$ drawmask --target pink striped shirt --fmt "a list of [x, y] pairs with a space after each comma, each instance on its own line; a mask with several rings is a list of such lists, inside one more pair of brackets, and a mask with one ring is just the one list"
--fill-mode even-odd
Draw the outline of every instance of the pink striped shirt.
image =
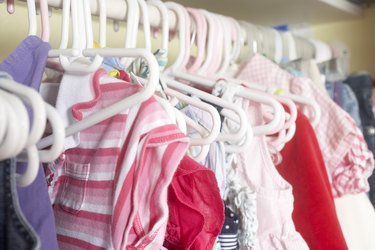
[[289, 91], [295, 94], [304, 96], [315, 100], [320, 106], [322, 113], [319, 123], [314, 129], [323, 155], [332, 187], [332, 192], [335, 197], [339, 197], [346, 194], [363, 192], [369, 189], [367, 179], [371, 174], [374, 167], [374, 162], [372, 153], [368, 148], [361, 132], [356, 126], [352, 118], [325, 94], [310, 79], [301, 77], [294, 77], [286, 71], [282, 69], [277, 65], [260, 55], [255, 55], [248, 63], [244, 65], [237, 77], [242, 80], [257, 84], [263, 84], [269, 87], [278, 87]]
[[[156, 249], [162, 246], [168, 217], [167, 194], [167, 189], [180, 160], [184, 156], [188, 146], [188, 140], [170, 120], [167, 114], [154, 98], [150, 99], [125, 110], [121, 113], [82, 131], [80, 135], [81, 143], [77, 148], [68, 149], [53, 166], [55, 179], [50, 189], [56, 221], [58, 240], [60, 249]], [[100, 69], [93, 77], [93, 87], [95, 94], [95, 99], [91, 101], [74, 105], [72, 109], [73, 115], [76, 120], [80, 120], [87, 116], [137, 92], [141, 87], [137, 85], [122, 82], [118, 83], [99, 84], [100, 77], [105, 73]]]

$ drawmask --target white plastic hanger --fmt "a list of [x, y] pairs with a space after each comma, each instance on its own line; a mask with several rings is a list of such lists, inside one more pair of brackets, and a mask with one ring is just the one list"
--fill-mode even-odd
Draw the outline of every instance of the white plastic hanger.
[[14, 0], [7, 0], [7, 11], [9, 14], [13, 14], [15, 10], [14, 4]]
[[[144, 58], [148, 65], [150, 74], [146, 85], [139, 92], [120, 101], [110, 106], [92, 114], [82, 120], [71, 125], [66, 128], [66, 136], [70, 136], [94, 125], [119, 113], [136, 104], [144, 101], [151, 97], [154, 93], [159, 80], [159, 70], [157, 62], [154, 56], [148, 51], [144, 49], [126, 49], [104, 48], [99, 49], [84, 49], [82, 52], [83, 56], [92, 57], [99, 55], [103, 57], [129, 57], [133, 58], [140, 57]], [[51, 136], [42, 139], [37, 145], [42, 148], [50, 146], [53, 140]]]
[[[221, 72], [221, 76], [222, 75], [226, 72], [229, 67], [229, 63], [231, 60], [232, 53], [231, 42], [231, 35], [236, 31], [236, 27], [231, 24], [227, 18], [226, 20], [223, 16], [222, 19], [223, 24], [222, 26], [226, 28], [225, 33], [230, 35], [225, 36], [228, 38], [225, 40], [224, 47], [223, 62], [221, 70], [217, 73]], [[283, 126], [287, 128], [295, 121], [297, 115], [296, 114], [296, 107], [292, 102], [286, 101], [287, 105], [294, 111], [292, 118], [293, 119], [292, 123], [288, 122], [288, 127], [286, 127], [287, 123]], [[275, 142], [280, 143], [282, 140], [283, 134], [285, 138], [285, 132], [283, 133], [279, 133], [279, 137], [275, 140]], [[261, 133], [259, 134], [266, 133], [264, 132], [257, 132], [259, 131], [257, 127], [253, 129], [255, 134]], [[269, 127], [267, 128], [269, 124], [264, 127], [261, 127], [262, 131], [268, 131]], [[241, 91], [242, 92], [242, 88], [239, 88]], [[253, 101], [255, 101], [254, 98]]]
[[[126, 0], [127, 6], [127, 24], [126, 29], [125, 44], [125, 48], [135, 48], [136, 46], [137, 39], [136, 32], [138, 31], [139, 15], [139, 6], [136, 0]], [[131, 64], [132, 60], [133, 59], [125, 57], [120, 60], [122, 64], [126, 67], [127, 67]]]
[[[80, 56], [83, 56], [82, 51], [82, 46], [84, 46], [87, 48], [93, 48], [93, 42], [91, 18], [91, 12], [89, 2], [85, 0], [83, 2], [79, 1], [74, 1], [71, 5], [71, 9], [73, 36], [73, 45], [74, 51], [79, 51]], [[95, 55], [93, 60], [88, 64], [90, 65], [75, 64], [69, 60], [68, 56], [65, 55], [65, 51], [60, 50], [59, 53], [60, 62], [64, 70], [72, 74], [89, 74], [93, 72], [98, 69], [101, 65], [103, 61], [103, 57], [97, 54]], [[79, 31], [81, 26], [84, 26], [85, 33], [86, 35], [84, 40], [82, 35]], [[80, 2], [83, 6], [83, 13], [79, 13], [80, 7]], [[56, 53], [49, 53], [49, 57], [53, 57], [56, 56]], [[85, 45], [82, 44], [85, 40]]]
[[[40, 0], [39, 3], [41, 17], [42, 23], [42, 40], [44, 41], [48, 41], [50, 33], [49, 21], [48, 8], [48, 4], [47, 0]], [[28, 13], [29, 25], [29, 35], [36, 35], [37, 31], [36, 15], [35, 0], [27, 0]]]
[[166, 55], [168, 54], [169, 36], [169, 16], [167, 7], [166, 7], [162, 1], [158, 0], [148, 0], [147, 3], [156, 7], [160, 13], [161, 17], [162, 27], [162, 39], [161, 48], [165, 51]]
[[[216, 75], [223, 61], [224, 41], [224, 34], [223, 26], [217, 15], [214, 14], [207, 11], [203, 12], [208, 20], [209, 28], [215, 32], [209, 33], [208, 41], [214, 42], [210, 48], [211, 44], [207, 44], [207, 53], [211, 55], [210, 57], [207, 57], [202, 66], [197, 72], [201, 75]], [[186, 53], [191, 53], [188, 49]], [[211, 49], [211, 48], [215, 47], [215, 50]]]
[[[65, 136], [61, 118], [60, 117], [53, 107], [43, 101], [40, 95], [34, 90], [8, 79], [0, 79], [0, 88], [5, 89], [20, 97], [20, 98], [31, 106], [33, 114], [33, 122], [29, 133], [28, 126], [26, 130], [26, 140], [24, 144], [22, 142], [19, 149], [12, 156], [18, 155], [24, 147], [28, 148], [36, 144], [44, 133], [46, 118], [51, 122], [53, 134], [52, 132], [53, 143], [51, 148], [47, 150], [43, 150], [39, 152], [40, 161], [49, 162], [55, 160], [63, 150], [64, 140]], [[28, 125], [28, 115], [26, 112], [26, 119], [21, 119], [21, 121], [26, 121]], [[22, 129], [19, 127], [21, 139], [23, 135], [21, 133]], [[21, 115], [21, 111], [15, 113]], [[22, 140], [17, 140], [15, 141], [19, 142]], [[20, 121], [19, 124], [23, 124]]]
[[[191, 87], [176, 81], [169, 78], [168, 73], [169, 72], [174, 69], [178, 69], [185, 61], [186, 45], [187, 40], [185, 32], [186, 28], [186, 19], [181, 17], [185, 16], [181, 6], [171, 2], [166, 3], [167, 7], [175, 11], [177, 15], [180, 19], [178, 23], [179, 23], [179, 27], [180, 53], [177, 58], [175, 62], [168, 68], [163, 76], [168, 86], [178, 90], [182, 92], [193, 94], [199, 98], [208, 102], [224, 108], [221, 112], [223, 115], [235, 121], [240, 125], [238, 130], [230, 134], [226, 133], [220, 133], [217, 140], [224, 141], [238, 141], [245, 137], [247, 130], [248, 124], [246, 119], [246, 115], [243, 110], [239, 107], [233, 104], [207, 93]], [[227, 148], [228, 152], [238, 152], [239, 149], [231, 148]], [[248, 134], [250, 135], [249, 139], [253, 138], [251, 132]], [[234, 112], [238, 116], [232, 116]], [[232, 112], [228, 112], [230, 109]]]
[[[284, 129], [280, 131], [280, 132], [276, 138], [270, 137], [273, 139], [268, 141], [276, 146], [274, 147], [284, 144], [293, 137], [295, 130], [291, 129], [288, 129], [289, 128], [295, 123], [297, 116], [297, 109], [295, 104], [291, 101], [289, 99], [277, 96], [273, 96], [277, 101], [282, 103], [288, 107], [289, 107], [290, 113], [288, 116], [287, 122], [284, 125]], [[229, 28], [229, 30], [233, 30], [238, 32], [234, 32], [238, 34], [240, 33], [240, 31], [239, 24], [231, 26], [234, 28]], [[230, 79], [226, 78], [231, 82], [237, 82], [237, 84], [242, 84], [236, 79]], [[226, 49], [230, 49], [230, 46], [226, 46]], [[273, 29], [269, 31], [273, 33]], [[228, 56], [228, 52], [224, 54]], [[230, 34], [233, 32], [227, 32]], [[237, 40], [241, 39], [237, 37]], [[225, 71], [226, 69], [227, 68], [222, 69]], [[285, 131], [288, 128], [287, 133]], [[279, 55], [275, 56], [276, 57]]]
[[200, 9], [187, 8], [188, 11], [190, 15], [194, 21], [196, 29], [195, 42], [197, 50], [197, 52], [193, 62], [192, 61], [191, 67], [187, 66], [187, 71], [190, 72], [196, 72], [197, 69], [200, 68], [204, 61], [206, 47], [205, 49], [206, 43], [208, 30], [206, 18]]
[[[271, 145], [280, 151], [285, 144], [293, 138], [296, 128], [296, 124], [295, 124], [297, 117], [297, 108], [294, 102], [291, 100], [287, 98], [279, 96], [275, 96], [276, 99], [281, 103], [288, 107], [288, 113], [286, 113], [286, 121], [283, 128], [278, 134], [276, 137], [270, 136], [272, 137], [266, 137], [266, 139], [270, 145]], [[265, 117], [269, 114], [267, 113], [266, 113], [262, 115]]]
[[[255, 135], [270, 135], [278, 132], [283, 129], [285, 122], [285, 112], [283, 108], [279, 102], [275, 98], [269, 94], [258, 91], [253, 91], [255, 90], [250, 91], [241, 86], [238, 86], [237, 90], [234, 95], [238, 97], [244, 98], [249, 100], [263, 104], [267, 104], [268, 106], [272, 108], [274, 116], [272, 121], [268, 123], [263, 125], [253, 126], [252, 128]], [[220, 82], [234, 83], [232, 81], [228, 82], [225, 78], [219, 81]], [[217, 84], [218, 82], [214, 83]]]
[[[297, 111], [296, 107], [293, 102], [284, 99], [280, 97], [276, 97], [272, 96], [273, 99], [274, 97], [277, 101], [282, 103], [288, 106], [292, 113], [289, 117], [288, 122], [284, 124], [284, 129], [277, 132], [279, 132], [277, 137], [269, 141], [272, 142], [272, 145], [279, 146], [286, 143], [286, 139], [291, 137], [289, 136], [293, 136], [294, 132], [293, 130], [288, 130], [288, 137], [286, 137], [286, 134], [285, 129], [287, 129], [295, 122], [297, 115], [296, 113]], [[226, 61], [230, 60], [232, 49], [229, 43], [229, 41], [226, 42], [226, 43], [224, 57], [228, 57], [227, 58], [223, 60]], [[229, 20], [228, 22], [228, 27], [227, 25], [228, 30], [233, 32], [225, 32], [230, 34], [234, 33], [238, 35], [240, 31], [239, 30], [239, 24], [237, 27], [234, 25], [230, 25]], [[271, 128], [263, 127], [263, 130], [259, 130], [256, 127], [254, 133], [257, 134], [262, 134], [266, 132], [264, 131], [273, 131], [271, 130], [266, 130]], [[224, 72], [229, 68], [229, 64], [224, 64], [225, 68], [222, 68], [222, 72]], [[237, 81], [236, 80], [236, 79], [230, 79], [227, 81], [233, 82]], [[270, 120], [272, 120], [271, 116], [269, 116]], [[237, 36], [236, 40], [240, 39]], [[271, 133], [266, 133], [269, 134], [273, 134]], [[240, 89], [241, 91], [242, 93], [242, 89]]]
[[[295, 130], [291, 129], [290, 131], [289, 128], [295, 123], [297, 116], [297, 110], [296, 106], [293, 102], [288, 99], [277, 96], [273, 96], [277, 101], [289, 107], [290, 115], [287, 115], [288, 118], [284, 125], [283, 129], [279, 132], [276, 138], [272, 137], [268, 138], [270, 142], [276, 147], [279, 147], [284, 144], [291, 139], [294, 134]], [[238, 36], [240, 32], [239, 25], [234, 25], [235, 22], [230, 23], [230, 19], [227, 19], [227, 29], [225, 33], [229, 34], [233, 34]], [[232, 49], [228, 40], [225, 47], [224, 62], [230, 60]], [[229, 64], [225, 63], [222, 69], [223, 75], [229, 67]], [[237, 80], [235, 79], [231, 79], [227, 80], [232, 82]], [[272, 116], [268, 116], [269, 120], [273, 120]], [[227, 37], [231, 39], [229, 35]]]
[[[202, 102], [189, 96], [183, 94], [171, 89], [166, 86], [163, 92], [169, 96], [175, 97], [181, 101], [191, 105], [199, 108], [207, 112], [211, 117], [213, 126], [209, 132], [204, 128], [190, 119], [185, 115], [183, 116], [186, 122], [194, 128], [201, 134], [203, 138], [191, 138], [190, 145], [207, 145], [213, 142], [217, 137], [220, 131], [220, 117], [217, 110], [212, 106]], [[162, 17], [162, 24], [163, 36], [162, 38], [165, 49], [168, 45], [169, 31], [169, 24], [167, 7], [163, 3], [159, 1], [154, 1], [154, 5], [158, 8]], [[146, 49], [151, 50], [151, 45], [150, 24], [148, 18], [148, 10], [146, 5], [140, 3], [140, 7], [143, 19], [143, 23], [145, 38], [145, 40]], [[137, 0], [141, 2], [144, 0]], [[201, 153], [198, 157], [202, 156]]]
[[37, 149], [35, 145], [34, 145], [27, 148], [26, 147], [27, 157], [27, 167], [25, 171], [22, 175], [17, 174], [16, 179], [17, 177], [17, 185], [21, 187], [24, 187], [29, 185], [36, 179], [39, 169], [39, 160], [38, 153]]
[[[199, 108], [207, 112], [211, 116], [213, 123], [213, 127], [207, 136], [207, 130], [189, 118], [185, 114], [184, 117], [187, 123], [197, 129], [200, 134], [203, 135], [203, 138], [192, 138], [190, 144], [191, 145], [207, 145], [213, 142], [216, 138], [219, 133], [220, 127], [220, 117], [216, 109], [209, 105], [205, 103], [176, 91], [165, 86], [164, 93], [170, 96], [175, 97], [181, 101], [191, 105]], [[168, 10], [166, 6], [160, 1], [153, 1], [153, 3], [159, 10], [162, 17], [162, 30], [163, 35], [162, 39], [163, 49], [167, 51], [169, 36], [169, 29]], [[151, 49], [150, 23], [147, 17], [148, 15], [148, 10], [146, 5], [140, 5], [142, 13], [145, 38], [145, 43], [146, 47], [149, 43], [149, 49]]]
[[[51, 106], [43, 101], [39, 94], [31, 89], [15, 83], [15, 86], [11, 86], [9, 80], [2, 83], [8, 83], [7, 88], [12, 87], [10, 89], [16, 93], [23, 96], [31, 104], [33, 112], [33, 125], [27, 142], [25, 146], [28, 147], [28, 156], [32, 157], [32, 159], [38, 159], [34, 156], [30, 156], [30, 153], [37, 151], [35, 145], [42, 135], [44, 131], [46, 118], [47, 117], [52, 126], [52, 131], [53, 143], [50, 149], [37, 152], [41, 161], [44, 162], [49, 162], [55, 160], [60, 155], [63, 150], [65, 136], [65, 132], [63, 127], [61, 118], [55, 109]], [[48, 43], [50, 34], [49, 26], [48, 5], [47, 0], [40, 0], [40, 9], [42, 20], [42, 40]], [[30, 5], [31, 9], [31, 15], [28, 15], [32, 32], [36, 32], [36, 28], [32, 26], [37, 24], [30, 19], [36, 20], [36, 16], [32, 16], [35, 10], [35, 3]], [[63, 32], [61, 45], [64, 46], [67, 42], [66, 30]], [[69, 0], [67, 5], [69, 8], [70, 0]], [[67, 13], [65, 11], [65, 18]]]
[[195, 124], [192, 124], [190, 120], [187, 121], [188, 125], [193, 126], [202, 136], [202, 138], [190, 138], [190, 146], [203, 145], [208, 145], [215, 141], [219, 134], [220, 130], [220, 116], [217, 110], [213, 106], [198, 100], [192, 98], [179, 92], [169, 88], [165, 88], [165, 93], [170, 96], [176, 97], [177, 99], [207, 112], [211, 117], [213, 125], [209, 132], [206, 129], [202, 130], [203, 126], [196, 126], [196, 122], [192, 122]]
[[14, 157], [22, 151], [26, 144], [28, 133], [29, 124], [27, 111], [23, 103], [19, 100], [17, 96], [13, 95], [2, 90], [0, 90], [0, 97], [4, 100], [7, 113], [7, 131], [5, 135], [5, 139], [0, 146], [0, 160], [3, 160]]
[[[27, 136], [28, 130], [24, 131], [25, 129], [24, 123], [28, 124], [28, 115], [26, 110], [21, 101], [17, 97], [10, 94], [0, 89], [0, 94], [2, 101], [7, 113], [7, 127], [4, 141], [1, 145], [1, 153], [0, 158], [3, 160], [11, 157], [15, 157], [23, 148], [22, 144], [27, 141]], [[20, 186], [26, 186], [32, 183], [35, 179], [37, 175], [39, 168], [39, 163], [38, 154], [35, 144], [27, 148], [28, 166], [25, 171], [22, 175], [17, 175], [17, 184]]]
[[[241, 97], [270, 105], [273, 109], [275, 114], [275, 119], [268, 124], [264, 125], [260, 125], [253, 129], [255, 134], [272, 134], [279, 131], [281, 129], [285, 119], [285, 112], [281, 105], [275, 99], [268, 95], [261, 93], [257, 93], [248, 91], [243, 88], [237, 93], [239, 97]], [[178, 13], [179, 18], [180, 54], [175, 63], [171, 67], [172, 70], [168, 72], [174, 76], [181, 79], [188, 80], [192, 82], [200, 85], [207, 88], [207, 87], [212, 89], [216, 83], [215, 81], [185, 73], [184, 73], [178, 69], [184, 60], [184, 56], [183, 52], [186, 51], [186, 28], [185, 20], [182, 13]], [[211, 58], [207, 56], [208, 60], [212, 60], [213, 56], [213, 46], [209, 47], [208, 44], [208, 50], [207, 54], [212, 54]], [[177, 7], [174, 7], [178, 12], [179, 10], [178, 4]], [[173, 85], [177, 87], [176, 81]], [[247, 129], [244, 129], [245, 134]], [[210, 18], [208, 14], [205, 15]], [[175, 6], [172, 2], [171, 5]]]
[[1, 100], [0, 101], [0, 142], [1, 144], [4, 139], [6, 134], [7, 126], [7, 110], [5, 106]]
[[[59, 57], [60, 63], [64, 70], [72, 74], [88, 74], [93, 72], [99, 68], [103, 62], [103, 58], [98, 55], [94, 57], [94, 59], [87, 64], [84, 65], [75, 63], [70, 61], [69, 58], [75, 60], [78, 58], [82, 58], [82, 50], [84, 47], [91, 48], [93, 47], [93, 41], [90, 5], [88, 1], [74, 1], [71, 4], [71, 0], [63, 0], [62, 19], [62, 28], [60, 49], [54, 50], [50, 50], [48, 55], [51, 58]], [[69, 15], [70, 12], [69, 7], [71, 8], [72, 27], [73, 39], [73, 44], [71, 49], [67, 49], [68, 39]], [[85, 37], [80, 32], [80, 30], [84, 30]], [[102, 9], [100, 13], [102, 15]], [[78, 11], [82, 10], [81, 13]]]
[[107, 12], [106, 14], [107, 9], [106, 4], [106, 0], [99, 0], [99, 6], [100, 10], [99, 15], [99, 43], [101, 48], [107, 47], [106, 46], [106, 36], [107, 18]]
[[235, 117], [231, 117], [234, 121], [239, 123], [240, 127], [238, 131], [234, 134], [230, 134], [220, 133], [217, 138], [217, 140], [224, 141], [238, 141], [242, 139], [246, 133], [247, 122], [245, 114], [241, 108], [233, 104], [207, 93], [194, 88], [171, 79], [167, 79], [166, 81], [169, 87], [197, 96], [199, 98], [208, 102], [217, 104], [222, 107], [234, 111], [240, 118]]
[[162, 79], [166, 82], [168, 86], [183, 92], [192, 94], [206, 101], [217, 105], [224, 108], [221, 114], [228, 116], [228, 113], [226, 109], [232, 110], [238, 117], [230, 117], [240, 124], [239, 130], [232, 134], [220, 133], [217, 139], [221, 141], [238, 141], [242, 139], [245, 135], [247, 131], [248, 123], [247, 125], [246, 115], [243, 110], [239, 107], [235, 105], [210, 94], [186, 85], [179, 82], [170, 78], [167, 73], [171, 70], [177, 69], [185, 62], [186, 44], [187, 40], [186, 35], [186, 19], [184, 18], [185, 14], [182, 8], [178, 4], [171, 2], [166, 2], [167, 7], [175, 11], [179, 19], [179, 31], [180, 49], [180, 53], [177, 58], [175, 62], [166, 70], [167, 74], [164, 74]]
[[41, 36], [43, 41], [47, 42], [49, 41], [50, 33], [49, 13], [49, 12], [47, 0], [39, 0], [40, 9], [40, 13], [42, 22], [42, 34]]
[[236, 62], [239, 58], [241, 51], [241, 46], [244, 46], [244, 39], [241, 35], [241, 29], [239, 23], [235, 19], [223, 16], [222, 17], [223, 25], [226, 29], [225, 33], [229, 35], [224, 36], [225, 42], [224, 52], [223, 57], [223, 63], [218, 75], [222, 75], [229, 76], [233, 75], [233, 73], [238, 71], [236, 64]]
[[[140, 9], [140, 13], [142, 17], [143, 22], [143, 26], [145, 41], [145, 49], [148, 49], [146, 50], [151, 51], [151, 36], [150, 23], [149, 19], [148, 8], [144, 0], [137, 0]], [[137, 35], [136, 36], [137, 38]]]
[[64, 150], [65, 140], [65, 128], [64, 128], [62, 119], [59, 114], [54, 107], [47, 103], [45, 103], [45, 107], [47, 114], [47, 116], [52, 128], [52, 133], [53, 143], [49, 149], [47, 150], [39, 150], [38, 152], [39, 156], [39, 160], [42, 162], [51, 162], [58, 158]]
[[226, 35], [223, 36], [224, 41], [224, 45], [223, 58], [222, 63], [220, 69], [215, 73], [219, 75], [224, 75], [227, 70], [229, 67], [232, 60], [232, 45], [231, 47], [232, 39], [232, 32], [231, 25], [232, 25], [229, 21], [229, 19], [224, 16], [218, 16], [218, 18], [221, 22], [222, 27], [224, 28], [222, 33]]
[[37, 34], [37, 21], [35, 4], [35, 0], [27, 0], [27, 4], [28, 16], [29, 31], [28, 36], [35, 35]]
[[[200, 75], [205, 73], [214, 60], [214, 55], [215, 51], [209, 48], [217, 47], [215, 46], [218, 41], [216, 41], [216, 36], [217, 32], [215, 29], [216, 25], [215, 20], [212, 14], [205, 10], [202, 10], [203, 13], [207, 20], [208, 26], [208, 33], [207, 44], [206, 49], [207, 47], [206, 54], [206, 58], [201, 67], [198, 69], [197, 74]], [[186, 33], [186, 30], [180, 30], [180, 33]]]
[[[277, 92], [282, 93], [281, 96], [276, 96], [275, 98], [282, 103], [287, 106], [288, 106], [291, 113], [290, 121], [294, 123], [296, 115], [295, 111], [295, 107], [292, 103], [288, 102], [288, 98], [289, 99], [296, 103], [304, 106], [308, 106], [313, 112], [313, 117], [309, 116], [312, 124], [316, 124], [319, 119], [320, 115], [320, 108], [314, 100], [306, 99], [301, 99], [296, 95], [290, 94], [286, 94], [285, 91]], [[248, 44], [254, 43], [254, 48], [256, 48], [254, 51], [250, 51], [249, 56], [252, 57], [253, 53], [257, 52], [258, 48], [263, 49], [256, 44], [260, 44], [260, 38], [259, 31], [254, 25], [244, 22], [240, 22], [246, 31], [247, 36]], [[257, 84], [252, 84], [246, 83], [247, 86], [254, 89], [271, 93], [274, 93], [276, 88], [271, 90]], [[287, 131], [285, 139], [288, 141], [294, 133], [293, 127], [292, 129]], [[239, 84], [244, 83], [241, 80], [229, 78], [229, 82], [235, 82]], [[289, 128], [292, 124], [287, 122], [283, 128]]]
[[[78, 21], [77, 18], [77, 9], [76, 5], [72, 7], [71, 0], [63, 0], [62, 12], [61, 19], [62, 17], [61, 34], [61, 39], [59, 49], [54, 49], [50, 50], [48, 54], [50, 58], [59, 57], [62, 53], [61, 57], [67, 56], [70, 57], [77, 57], [80, 55], [80, 51], [78, 48], [78, 38], [79, 34], [78, 29], [76, 26]], [[69, 29], [69, 21], [71, 12], [72, 12], [73, 40], [73, 48], [68, 49]]]
[[232, 41], [231, 43], [233, 44], [232, 51], [232, 55], [231, 66], [235, 65], [238, 60], [239, 60], [241, 52], [242, 47], [246, 46], [245, 45], [245, 39], [242, 32], [241, 27], [238, 21], [233, 18], [229, 17], [227, 17], [232, 25], [233, 28], [231, 33], [232, 35]]
[[36, 144], [43, 134], [45, 127], [46, 117], [46, 113], [44, 104], [43, 100], [38, 93], [34, 90], [28, 87], [16, 83], [12, 80], [3, 78], [4, 79], [0, 79], [0, 88], [1, 88], [16, 95], [31, 106], [33, 113], [33, 123], [31, 127], [30, 132], [25, 146], [30, 146]]
[[240, 20], [240, 24], [246, 32], [247, 42], [248, 47], [249, 45], [249, 55], [248, 60], [250, 60], [254, 54], [259, 53], [262, 51], [263, 47], [262, 42], [262, 38], [261, 33], [256, 26], [247, 22], [241, 21]]

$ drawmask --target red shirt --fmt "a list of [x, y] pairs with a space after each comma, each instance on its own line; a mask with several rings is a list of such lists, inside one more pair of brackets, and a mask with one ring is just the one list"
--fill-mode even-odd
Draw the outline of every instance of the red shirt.
[[294, 210], [292, 216], [296, 228], [305, 240], [311, 250], [343, 250], [348, 249], [338, 220], [326, 169], [321, 151], [314, 131], [308, 119], [302, 112], [298, 111], [298, 115], [296, 123], [296, 132], [292, 140], [288, 142], [282, 151], [282, 155], [283, 159], [281, 164], [276, 167], [283, 178], [293, 186], [294, 204]]
[[203, 250], [207, 249], [212, 250], [216, 239], [219, 235], [224, 222], [224, 205], [221, 197], [215, 175], [213, 171], [201, 165], [187, 156], [185, 156], [180, 163], [168, 191], [168, 196], [169, 218], [167, 226], [167, 231], [164, 246], [171, 250], [190, 249]]

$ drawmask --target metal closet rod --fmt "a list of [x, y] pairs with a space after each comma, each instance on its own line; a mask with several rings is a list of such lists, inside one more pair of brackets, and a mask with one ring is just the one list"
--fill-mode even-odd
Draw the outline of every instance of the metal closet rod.
[[[107, 18], [114, 20], [122, 21], [126, 21], [127, 5], [125, 0], [106, 0]], [[147, 5], [149, 14], [150, 23], [152, 27], [161, 27], [161, 16], [159, 11], [156, 7], [151, 5]], [[175, 30], [177, 26], [177, 18], [175, 12], [168, 10], [169, 18], [169, 25], [171, 30]], [[98, 16], [99, 14], [99, 1], [95, 0], [90, 0], [90, 6], [92, 14]], [[63, 0], [48, 0], [48, 6], [57, 9], [61, 9], [63, 4]], [[22, 0], [20, 1], [26, 2], [26, 0]], [[37, 4], [40, 0], [36, 0]]]

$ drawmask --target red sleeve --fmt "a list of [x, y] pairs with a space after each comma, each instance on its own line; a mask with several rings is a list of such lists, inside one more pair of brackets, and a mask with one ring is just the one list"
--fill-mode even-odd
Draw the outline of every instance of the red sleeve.
[[296, 229], [303, 237], [311, 249], [322, 250], [341, 250], [348, 249], [338, 220], [331, 190], [322, 154], [314, 131], [307, 118], [299, 111], [296, 123], [296, 133], [292, 140], [288, 142], [282, 151], [283, 160], [281, 164], [277, 166], [279, 173], [293, 186], [294, 204], [294, 210], [292, 216]]

